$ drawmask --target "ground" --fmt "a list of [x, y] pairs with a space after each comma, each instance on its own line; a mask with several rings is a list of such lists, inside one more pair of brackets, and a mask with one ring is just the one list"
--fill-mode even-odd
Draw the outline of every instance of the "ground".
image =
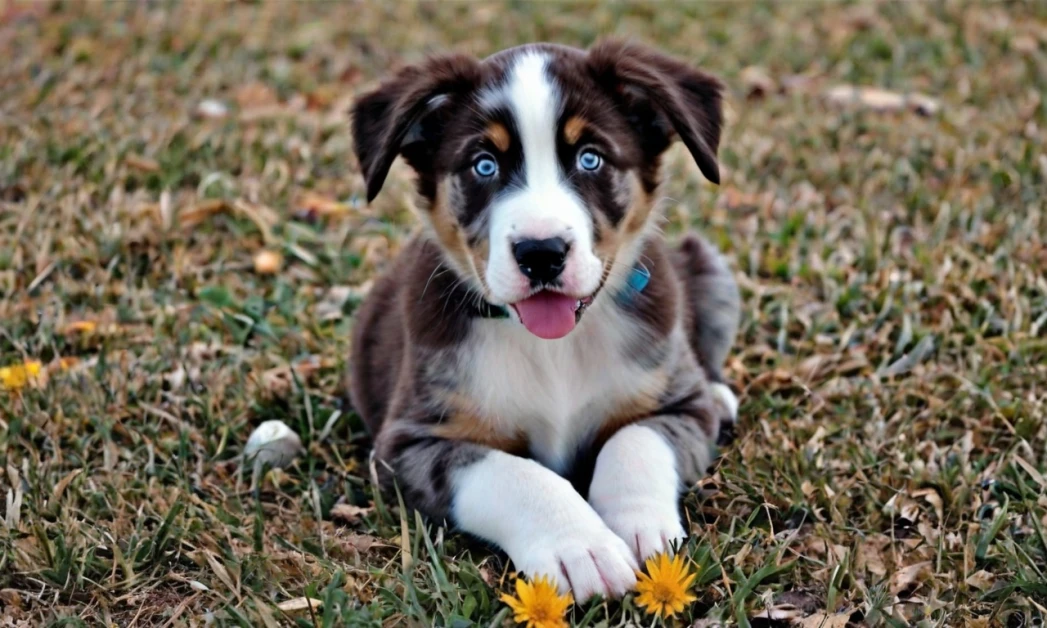
[[[511, 589], [511, 566], [492, 553], [431, 527], [371, 490], [362, 424], [339, 400], [354, 307], [413, 225], [409, 175], [400, 167], [379, 201], [367, 207], [346, 122], [351, 97], [400, 64], [448, 47], [480, 54], [539, 39], [583, 45], [611, 32], [653, 43], [725, 78], [730, 94], [721, 186], [706, 184], [680, 149], [670, 155], [665, 232], [700, 228], [727, 252], [744, 293], [744, 322], [727, 372], [742, 401], [739, 438], [686, 501], [691, 555], [701, 570], [685, 625], [1041, 626], [1047, 617], [1047, 193], [1047, 4], [898, 3], [480, 4], [67, 2], [10, 0], [0, 4], [0, 367], [7, 367], [0, 408], [0, 625], [497, 625], [509, 619], [498, 594]], [[253, 489], [236, 460], [254, 426], [280, 418], [301, 435], [306, 453]], [[629, 599], [576, 607], [569, 618], [576, 625], [648, 625], [651, 620]], [[838, 86], [884, 89], [851, 97]], [[302, 597], [323, 601], [312, 613]]]

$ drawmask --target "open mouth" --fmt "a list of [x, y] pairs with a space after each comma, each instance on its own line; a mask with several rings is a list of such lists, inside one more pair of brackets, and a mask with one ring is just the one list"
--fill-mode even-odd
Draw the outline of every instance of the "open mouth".
[[511, 305], [516, 312], [524, 326], [533, 334], [544, 339], [557, 339], [565, 336], [572, 331], [592, 300], [592, 296], [579, 299], [561, 293], [543, 290]]

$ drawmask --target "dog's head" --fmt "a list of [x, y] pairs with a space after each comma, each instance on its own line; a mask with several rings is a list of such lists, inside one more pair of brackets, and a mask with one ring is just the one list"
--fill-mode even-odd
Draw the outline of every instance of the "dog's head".
[[369, 202], [379, 193], [393, 161], [399, 154], [418, 173], [418, 189], [426, 205], [421, 213], [451, 266], [489, 303], [506, 307], [534, 334], [547, 339], [567, 335], [601, 287], [626, 280], [650, 224], [660, 175], [660, 157], [676, 137], [682, 140], [707, 180], [720, 182], [716, 155], [721, 132], [721, 84], [715, 78], [643, 46], [612, 41], [598, 44], [587, 51], [547, 44], [516, 47], [481, 61], [461, 54], [444, 56], [405, 69], [357, 102], [353, 120], [355, 147], [366, 182]]

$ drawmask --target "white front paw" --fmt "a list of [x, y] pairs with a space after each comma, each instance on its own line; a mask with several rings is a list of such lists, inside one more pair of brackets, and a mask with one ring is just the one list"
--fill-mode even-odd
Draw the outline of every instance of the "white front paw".
[[672, 552], [674, 543], [678, 548], [686, 535], [674, 506], [670, 508], [666, 504], [656, 503], [645, 504], [640, 503], [621, 508], [608, 508], [600, 513], [608, 527], [625, 542], [636, 557], [641, 563], [652, 555], [662, 552]]
[[734, 423], [737, 419], [739, 405], [739, 401], [737, 397], [727, 385], [722, 383], [713, 383], [710, 388], [714, 399], [722, 408], [730, 418], [730, 422]]
[[589, 503], [607, 526], [625, 542], [638, 560], [642, 561], [654, 554], [671, 548], [670, 544], [686, 536], [678, 512], [679, 477], [676, 470], [676, 453], [662, 435], [651, 428], [641, 425], [630, 425], [622, 429], [606, 443], [598, 457], [589, 494]]
[[638, 564], [629, 547], [613, 532], [597, 519], [595, 523], [589, 522], [585, 525], [574, 525], [567, 529], [549, 529], [526, 547], [510, 553], [510, 557], [518, 569], [532, 577], [546, 575], [556, 580], [561, 592], [572, 591], [577, 602], [582, 602], [597, 594], [607, 598], [620, 597], [635, 587]]

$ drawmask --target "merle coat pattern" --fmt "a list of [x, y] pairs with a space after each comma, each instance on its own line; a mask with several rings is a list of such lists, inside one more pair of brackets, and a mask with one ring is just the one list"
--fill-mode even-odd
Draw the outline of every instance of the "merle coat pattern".
[[[443, 55], [405, 69], [357, 101], [353, 125], [355, 146], [371, 201], [380, 191], [393, 160], [401, 155], [416, 173], [423, 232], [412, 239], [372, 289], [355, 322], [350, 377], [351, 400], [374, 436], [376, 465], [382, 484], [398, 486], [409, 506], [501, 547], [523, 573], [552, 575], [581, 601], [594, 594], [617, 596], [634, 587], [638, 562], [683, 537], [678, 496], [706, 472], [717, 437], [734, 423], [738, 403], [720, 373], [738, 326], [738, 290], [721, 255], [699, 236], [688, 236], [678, 248], [667, 247], [657, 228], [661, 156], [674, 140], [681, 139], [707, 179], [720, 182], [716, 155], [721, 133], [721, 83], [707, 74], [641, 45], [607, 40], [585, 51], [545, 43], [514, 48], [482, 60], [460, 55]], [[538, 278], [520, 256], [520, 242], [558, 242], [554, 270]], [[629, 278], [638, 266], [650, 274], [645, 288], [630, 292]], [[525, 303], [546, 297], [552, 302], [533, 323]]]

